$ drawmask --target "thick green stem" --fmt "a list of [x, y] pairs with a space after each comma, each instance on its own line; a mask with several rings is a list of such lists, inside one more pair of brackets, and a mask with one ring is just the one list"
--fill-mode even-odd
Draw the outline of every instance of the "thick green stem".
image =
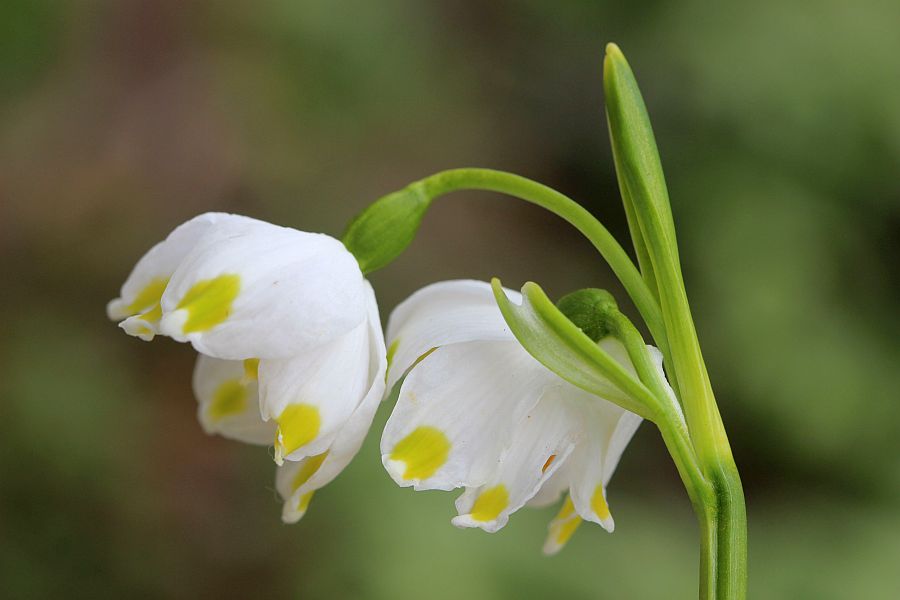
[[506, 172], [477, 168], [463, 168], [440, 172], [412, 184], [410, 188], [419, 187], [429, 199], [433, 199], [451, 192], [463, 190], [477, 190], [497, 192], [518, 198], [542, 207], [562, 218], [579, 230], [594, 246], [610, 266], [633, 301], [654, 338], [667, 355], [668, 346], [660, 309], [653, 294], [626, 252], [599, 220], [575, 201], [549, 187], [526, 178]]

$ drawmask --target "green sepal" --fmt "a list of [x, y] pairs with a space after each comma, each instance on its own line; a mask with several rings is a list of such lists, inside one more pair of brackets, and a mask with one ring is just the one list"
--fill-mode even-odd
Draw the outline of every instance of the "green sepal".
[[432, 200], [426, 193], [423, 186], [418, 182], [378, 199], [350, 222], [342, 238], [343, 243], [356, 258], [363, 273], [369, 273], [388, 265], [410, 245]]
[[568, 382], [588, 392], [601, 397], [643, 417], [650, 419], [655, 413], [654, 408], [625, 390], [641, 389], [646, 397], [650, 393], [615, 360], [558, 309], [536, 283], [528, 282], [522, 287], [523, 303], [519, 306], [508, 299], [498, 279], [494, 278], [491, 283], [496, 300], [506, 322], [513, 334], [522, 345], [536, 360]]

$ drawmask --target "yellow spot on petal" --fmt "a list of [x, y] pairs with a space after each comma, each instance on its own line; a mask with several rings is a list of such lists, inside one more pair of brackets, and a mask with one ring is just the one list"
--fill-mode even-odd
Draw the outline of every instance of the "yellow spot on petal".
[[558, 545], [562, 545], [566, 544], [581, 524], [582, 520], [576, 516], [558, 524], [555, 531], [555, 541]]
[[610, 518], [611, 514], [604, 496], [602, 485], [598, 485], [592, 497], [591, 504], [592, 509], [600, 520], [605, 520]]
[[472, 519], [479, 521], [494, 521], [504, 509], [508, 506], [509, 500], [509, 495], [505, 486], [501, 484], [484, 491], [476, 500], [470, 512]]
[[234, 273], [229, 275], [221, 275], [212, 279], [199, 281], [190, 288], [176, 307], [177, 310], [186, 310], [189, 314], [183, 325], [183, 334], [207, 331], [226, 320], [230, 314], [232, 304], [240, 290], [240, 277]]
[[168, 278], [154, 278], [140, 291], [130, 305], [126, 309], [130, 315], [135, 315], [148, 310], [153, 311], [158, 304], [160, 299], [168, 284]]
[[287, 407], [276, 420], [278, 424], [275, 441], [276, 455], [286, 456], [314, 439], [318, 433], [321, 425], [321, 417], [318, 407], [308, 404], [295, 404]]
[[445, 434], [437, 428], [429, 426], [420, 426], [413, 431], [397, 444], [390, 455], [390, 459], [405, 463], [404, 479], [426, 479], [434, 474], [447, 460], [451, 447], [451, 443]]
[[297, 508], [298, 512], [305, 513], [307, 509], [314, 494], [313, 490], [302, 495], [299, 500]]
[[292, 491], [296, 491], [298, 489], [312, 477], [322, 464], [327, 456], [327, 452], [307, 458], [302, 464], [291, 484]]
[[574, 513], [574, 505], [571, 497], [567, 495], [566, 499], [563, 504], [560, 511], [557, 516], [556, 520], [566, 519]]
[[582, 520], [575, 512], [574, 505], [570, 496], [567, 496], [558, 514], [551, 523], [549, 529], [548, 543], [554, 552], [566, 544], [581, 524]]
[[226, 417], [243, 412], [247, 406], [247, 391], [244, 385], [238, 380], [228, 380], [221, 384], [215, 391], [211, 402], [207, 410], [208, 416], [214, 421], [218, 421]]
[[154, 307], [147, 311], [139, 315], [138, 318], [151, 323], [154, 323], [159, 321], [162, 315], [162, 311], [161, 306], [159, 302], [157, 302]]
[[542, 468], [542, 473], [545, 473], [550, 466], [551, 466], [553, 462], [556, 458], [556, 454], [551, 454], [548, 458], [544, 464]]
[[253, 381], [258, 380], [258, 371], [260, 359], [256, 358], [252, 358], [250, 359], [245, 359], [243, 362], [244, 373], [244, 377], [246, 381]]

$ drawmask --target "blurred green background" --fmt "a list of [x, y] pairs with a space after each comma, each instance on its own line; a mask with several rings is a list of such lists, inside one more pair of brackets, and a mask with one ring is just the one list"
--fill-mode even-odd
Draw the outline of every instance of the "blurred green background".
[[[0, 312], [0, 598], [573, 598], [696, 598], [697, 532], [688, 502], [655, 431], [645, 423], [626, 453], [609, 492], [618, 531], [583, 527], [559, 557], [543, 558], [539, 551], [553, 510], [523, 510], [497, 535], [451, 527], [453, 493], [416, 493], [395, 487], [379, 465], [377, 429], [390, 410], [384, 405], [365, 449], [347, 471], [317, 495], [306, 518], [296, 526], [281, 525], [267, 452], [203, 435], [190, 391], [192, 350], [164, 339], [149, 345], [127, 337], [105, 319], [104, 308], [138, 257], [178, 223], [201, 211], [226, 209], [309, 230], [339, 234], [350, 217], [377, 197], [444, 167], [481, 166], [508, 169], [547, 183], [582, 201], [624, 241], [628, 235], [617, 191], [602, 107], [601, 58], [607, 40], [620, 43], [643, 86], [666, 167], [690, 296], [722, 411], [744, 479], [749, 509], [751, 598], [896, 598], [900, 587], [900, 325], [897, 311], [900, 238], [900, 4], [894, 0], [741, 3], [451, 0], [194, 2], [171, 0], [4, 0], [0, 5]], [[464, 193], [438, 202], [408, 254], [373, 279], [385, 319], [394, 305], [423, 284], [445, 278], [501, 276], [511, 288], [536, 279], [555, 297], [587, 285], [621, 291], [587, 243], [547, 213], [500, 197]]]

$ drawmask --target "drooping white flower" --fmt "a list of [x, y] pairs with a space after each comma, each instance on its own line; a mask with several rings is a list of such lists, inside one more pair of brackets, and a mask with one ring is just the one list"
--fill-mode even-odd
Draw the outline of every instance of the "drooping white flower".
[[129, 333], [149, 340], [159, 332], [180, 341], [190, 341], [201, 354], [232, 360], [251, 358], [286, 358], [336, 339], [362, 322], [366, 316], [364, 279], [355, 259], [338, 240], [324, 234], [308, 233], [241, 216], [207, 212], [177, 227], [167, 239], [153, 247], [139, 262], [123, 286], [120, 297], [109, 303], [107, 310], [112, 319], [124, 319], [120, 325]]
[[[384, 465], [396, 483], [420, 490], [466, 488], [456, 502], [458, 514], [453, 524], [495, 532], [506, 524], [511, 513], [528, 504], [538, 506], [553, 503], [567, 490], [568, 495], [559, 516], [551, 523], [545, 552], [558, 552], [583, 519], [595, 522], [612, 532], [614, 524], [606, 499], [606, 488], [621, 456], [642, 418], [566, 382], [530, 356], [510, 332], [496, 304], [490, 284], [474, 281], [447, 281], [424, 287], [396, 308], [389, 321], [389, 387], [403, 378], [396, 407], [386, 426], [381, 444]], [[600, 346], [633, 373], [633, 368], [621, 343], [611, 337], [600, 341]], [[505, 290], [511, 301], [522, 302], [519, 293]], [[660, 354], [650, 347], [661, 370]]]
[[339, 241], [321, 234], [310, 234], [235, 215], [205, 213], [181, 225], [140, 260], [122, 288], [121, 296], [108, 304], [107, 311], [129, 333], [148, 340], [161, 333], [180, 341], [190, 341], [199, 352], [192, 385], [198, 401], [198, 419], [206, 432], [253, 444], [274, 444], [277, 464], [293, 460], [277, 469], [276, 486], [285, 501], [283, 519], [292, 523], [302, 517], [313, 493], [336, 477], [358, 452], [385, 390], [386, 352], [375, 295], [352, 256]]

